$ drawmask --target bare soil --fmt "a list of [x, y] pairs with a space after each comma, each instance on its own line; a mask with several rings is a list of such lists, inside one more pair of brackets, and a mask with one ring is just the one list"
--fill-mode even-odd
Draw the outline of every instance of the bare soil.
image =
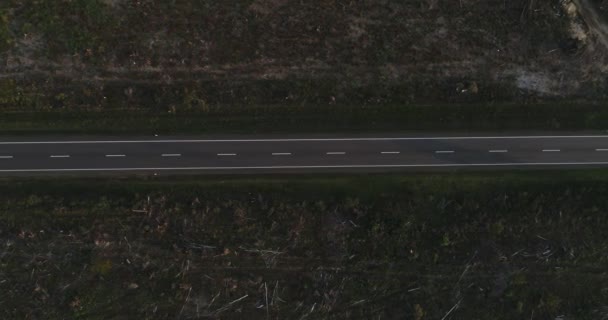
[[0, 180], [0, 318], [8, 319], [450, 319], [605, 319], [607, 315], [608, 287], [606, 252], [608, 244], [608, 203], [604, 196], [608, 188], [608, 173], [604, 170], [591, 171], [459, 174], [409, 176], [244, 178], [216, 179], [202, 178], [76, 179]]
[[147, 1], [112, 1], [26, 2], [11, 0], [1, 4], [0, 45], [0, 85], [9, 93], [0, 103], [5, 108], [15, 108], [15, 92], [31, 98], [21, 106], [91, 108], [134, 107], [166, 110], [179, 109], [189, 95], [203, 104], [240, 105], [265, 103], [298, 104], [302, 103], [329, 104], [435, 103], [473, 100], [479, 102], [505, 101], [520, 102], [530, 98], [568, 98], [601, 101], [606, 95], [606, 28], [603, 22], [603, 2], [583, 0], [450, 1], [446, 0], [360, 2], [273, 0], [238, 1], [229, 3], [176, 1], [169, 5]]

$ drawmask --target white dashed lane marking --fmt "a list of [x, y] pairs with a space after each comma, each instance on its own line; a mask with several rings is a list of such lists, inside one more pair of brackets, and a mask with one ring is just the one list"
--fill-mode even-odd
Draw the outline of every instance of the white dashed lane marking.
[[[491, 149], [487, 151], [490, 153], [508, 153], [510, 150], [502, 149]], [[436, 154], [452, 154], [457, 151], [451, 150], [438, 150], [433, 152]], [[163, 157], [180, 157], [183, 155], [179, 153], [165, 153], [160, 155]], [[274, 156], [292, 156], [293, 154], [289, 152], [276, 152], [271, 154]], [[386, 155], [397, 155], [402, 153], [399, 151], [383, 151], [379, 154]], [[124, 154], [108, 154], [104, 157], [111, 158], [120, 158], [127, 156]], [[550, 153], [561, 152], [561, 149], [542, 149], [541, 151], [546, 153]], [[345, 155], [348, 153], [339, 151], [333, 152], [326, 152], [325, 155]], [[70, 155], [50, 155], [49, 158], [70, 158]], [[237, 153], [218, 153], [217, 156], [237, 156]], [[598, 148], [594, 150], [597, 152], [608, 152], [608, 148]], [[0, 156], [0, 159], [12, 159], [15, 157], [11, 155], [7, 155], [3, 156]]]

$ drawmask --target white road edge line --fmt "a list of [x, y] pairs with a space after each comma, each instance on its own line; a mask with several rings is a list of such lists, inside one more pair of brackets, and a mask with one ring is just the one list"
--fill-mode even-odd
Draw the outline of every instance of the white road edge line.
[[559, 149], [543, 149], [542, 152], [561, 152], [561, 150]]
[[327, 152], [326, 155], [344, 155], [347, 153], [343, 152]]
[[13, 156], [0, 156], [0, 159], [13, 159]]
[[181, 157], [181, 154], [163, 154], [160, 156], [165, 157]]
[[291, 153], [272, 153], [273, 156], [290, 156], [293, 154]]
[[241, 166], [235, 167], [153, 167], [146, 168], [144, 167], [122, 168], [91, 168], [69, 169], [4, 169], [0, 171], [5, 173], [16, 172], [57, 172], [110, 171], [165, 171], [204, 170], [261, 170], [284, 169], [332, 169], [341, 168], [345, 169], [368, 168], [414, 168], [453, 167], [490, 167], [494, 166], [498, 167], [511, 166], [556, 166], [561, 165], [566, 166], [589, 165], [608, 165], [608, 162], [533, 162], [531, 163], [483, 163], [461, 164], [425, 164], [381, 165], [332, 165], [310, 166], [257, 166], [245, 167]]
[[41, 144], [110, 144], [114, 143], [118, 144], [139, 143], [210, 143], [233, 142], [312, 142], [335, 141], [392, 141], [425, 140], [472, 140], [495, 139], [571, 139], [594, 138], [608, 138], [608, 135], [571, 135], [573, 136], [562, 135], [550, 136], [543, 135], [539, 136], [465, 136], [443, 137], [379, 137], [357, 138], [304, 138], [282, 139], [187, 139], [181, 140], [177, 139], [167, 140], [83, 140], [79, 141], [75, 140], [61, 141], [0, 141], [0, 145]]
[[487, 152], [492, 153], [506, 153], [509, 151], [507, 150], [490, 150]]
[[107, 155], [104, 156], [110, 158], [119, 157], [126, 157], [126, 155], [122, 154], [109, 154]]
[[436, 154], [448, 154], [455, 153], [455, 151], [447, 150], [441, 150], [439, 151], [435, 151]]
[[381, 152], [381, 154], [386, 154], [384, 155], [393, 154], [400, 154], [400, 152], [398, 151], [384, 151], [386, 152]]
[[51, 155], [50, 158], [70, 158], [70, 155]]
[[217, 156], [235, 156], [238, 154], [234, 153], [218, 153]]
[[595, 151], [600, 152], [607, 152], [608, 150], [608, 149], [595, 149]]

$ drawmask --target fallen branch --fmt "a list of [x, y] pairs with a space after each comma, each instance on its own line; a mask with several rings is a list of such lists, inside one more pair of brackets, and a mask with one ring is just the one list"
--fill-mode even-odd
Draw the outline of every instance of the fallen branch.
[[267, 284], [265, 281], [264, 285], [265, 291], [265, 297], [266, 311], [267, 319], [269, 319], [269, 313], [268, 296], [268, 291]]
[[221, 292], [221, 290], [219, 293], [214, 296], [209, 304], [206, 309], [209, 310], [209, 309], [217, 298], [220, 296]]
[[251, 249], [247, 249], [243, 247], [240, 247], [238, 248], [246, 252], [258, 253], [265, 254], [282, 254], [285, 252], [271, 250], [267, 250]]
[[233, 301], [218, 309], [213, 313], [216, 314], [216, 315], [227, 310], [234, 304], [248, 297], [248, 294], [246, 294], [246, 295]]
[[190, 295], [192, 288], [193, 287], [190, 287], [186, 298], [183, 304], [179, 314], [179, 316], [180, 318], [182, 314], [185, 306], [188, 303]]
[[452, 312], [458, 308], [462, 300], [461, 298], [444, 316], [441, 320], [445, 320]]

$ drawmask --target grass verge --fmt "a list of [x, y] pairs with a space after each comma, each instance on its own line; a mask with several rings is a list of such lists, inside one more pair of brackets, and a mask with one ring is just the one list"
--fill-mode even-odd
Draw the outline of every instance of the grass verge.
[[84, 111], [69, 111], [65, 110], [20, 112], [4, 112], [0, 118], [0, 134], [63, 133], [77, 134], [134, 133], [194, 134], [205, 133], [304, 133], [416, 131], [473, 131], [524, 130], [603, 130], [608, 128], [608, 110], [602, 105], [556, 103], [532, 105], [497, 105], [491, 104], [410, 106], [404, 105], [400, 106], [394, 105], [362, 107], [336, 106], [277, 106], [226, 108], [221, 111], [164, 113], [132, 110]]

